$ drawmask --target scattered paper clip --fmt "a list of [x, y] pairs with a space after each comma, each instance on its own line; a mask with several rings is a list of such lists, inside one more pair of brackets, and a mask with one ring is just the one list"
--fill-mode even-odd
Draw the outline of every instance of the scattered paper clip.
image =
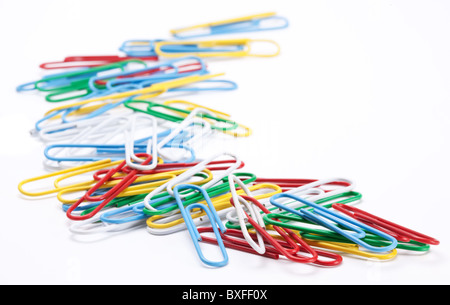
[[[210, 139], [222, 134], [245, 138], [252, 134], [251, 128], [236, 122], [229, 113], [177, 97], [186, 94], [236, 90], [239, 86], [231, 80], [219, 79], [224, 73], [210, 73], [210, 58], [271, 57], [280, 55], [280, 45], [273, 40], [251, 37], [214, 40], [210, 36], [285, 29], [290, 25], [287, 19], [270, 12], [180, 28], [170, 31], [173, 39], [126, 40], [118, 49], [126, 55], [70, 56], [58, 61], [40, 64], [43, 70], [64, 70], [45, 75], [34, 81], [18, 85], [16, 91], [36, 91], [45, 96], [46, 101], [61, 104], [47, 111], [35, 123], [31, 134], [43, 144], [44, 167], [51, 172], [23, 180], [17, 187], [24, 197], [55, 197], [70, 222], [69, 231], [74, 234], [118, 234], [127, 230], [145, 229], [148, 233], [160, 236], [188, 231], [200, 260], [205, 266], [222, 267], [229, 263], [228, 248], [272, 259], [328, 267], [340, 266], [344, 257], [358, 257], [385, 261], [399, 257], [400, 250], [423, 252], [440, 243], [437, 239], [396, 224], [352, 206], [363, 201], [352, 180], [340, 178], [322, 179], [266, 178], [241, 170], [245, 164], [234, 152], [215, 152], [202, 158], [197, 150], [199, 143], [208, 145]], [[205, 258], [200, 242], [218, 245], [222, 256], [218, 261]]]

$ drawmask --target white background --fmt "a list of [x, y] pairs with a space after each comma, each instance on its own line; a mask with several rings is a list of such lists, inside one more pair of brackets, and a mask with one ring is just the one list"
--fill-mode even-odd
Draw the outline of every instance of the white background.
[[[449, 209], [450, 47], [450, 4], [446, 1], [183, 1], [0, 1], [0, 73], [1, 101], [0, 116], [2, 172], [1, 179], [0, 284], [449, 284]], [[42, 145], [29, 135], [29, 131], [45, 111], [55, 106], [36, 94], [16, 93], [15, 86], [39, 78], [42, 74], [38, 67], [41, 62], [60, 60], [70, 55], [119, 54], [118, 46], [127, 39], [170, 38], [169, 30], [173, 28], [274, 10], [290, 20], [290, 28], [281, 31], [241, 34], [232, 37], [266, 38], [276, 40], [283, 50], [277, 58], [247, 58], [210, 61], [210, 72], [226, 73], [224, 78], [238, 82], [239, 90], [229, 92], [215, 92], [187, 95], [184, 99], [230, 113], [239, 122], [252, 127], [254, 134], [249, 138], [227, 140], [225, 147], [239, 155], [247, 165], [243, 170], [263, 177], [324, 178], [341, 177], [354, 181], [363, 198], [360, 208], [439, 239], [442, 243], [421, 256], [401, 250], [395, 260], [382, 262], [345, 257], [342, 265], [331, 268], [277, 261], [229, 250], [229, 264], [219, 270], [201, 266], [187, 231], [165, 236], [154, 236], [142, 229], [99, 239], [87, 239], [72, 235], [68, 230], [69, 222], [56, 198], [28, 201], [19, 195], [17, 185], [21, 180], [44, 173]]]

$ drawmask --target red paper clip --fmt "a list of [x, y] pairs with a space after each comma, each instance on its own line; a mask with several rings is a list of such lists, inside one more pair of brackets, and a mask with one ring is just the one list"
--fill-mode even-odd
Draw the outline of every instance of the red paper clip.
[[[92, 217], [125, 189], [135, 181], [138, 177], [139, 170], [134, 170], [130, 172], [124, 177], [123, 177], [121, 182], [116, 185], [107, 192], [105, 194], [93, 197], [91, 195], [101, 187], [105, 183], [110, 180], [111, 177], [122, 169], [126, 164], [125, 160], [114, 168], [109, 169], [105, 176], [90, 189], [80, 198], [74, 203], [70, 206], [66, 213], [67, 217], [73, 220], [82, 220], [87, 219]], [[78, 216], [71, 213], [84, 201], [97, 202], [102, 201], [94, 210], [87, 214]], [[142, 162], [142, 166], [150, 163], [152, 159], [150, 155], [142, 153], [135, 156], [147, 158]]]
[[[160, 67], [153, 69], [145, 71], [138, 72], [133, 74], [118, 76], [117, 79], [124, 79], [142, 76], [148, 76], [158, 72], [164, 72], [162, 71], [170, 72], [171, 68], [173, 70], [174, 68], [170, 66], [166, 67]], [[198, 71], [202, 69], [202, 64], [198, 62], [197, 63], [193, 63], [182, 65], [181, 64], [178, 68], [177, 66], [178, 72], [179, 74], [193, 72]], [[106, 85], [107, 81], [108, 80], [97, 80], [95, 83], [99, 85]]]
[[376, 216], [359, 209], [355, 207], [342, 204], [336, 203], [331, 206], [337, 210], [364, 223], [393, 236], [400, 241], [404, 241], [407, 242], [411, 240], [427, 244], [435, 245], [439, 245], [439, 241], [433, 238], [418, 232], [412, 230]]
[[92, 67], [108, 64], [121, 61], [133, 59], [137, 59], [145, 61], [158, 61], [158, 56], [138, 57], [123, 57], [115, 55], [100, 55], [98, 56], [73, 56], [67, 57], [62, 61], [50, 62], [42, 63], [39, 67], [46, 70], [53, 69], [81, 68]]
[[[313, 249], [317, 254], [317, 259], [311, 263], [319, 265], [328, 267], [340, 265], [344, 259], [339, 254], [318, 249]], [[278, 243], [280, 247], [285, 249], [289, 252], [294, 252], [289, 248], [290, 244], [286, 241], [273, 239]], [[282, 254], [275, 248], [273, 246], [269, 241], [266, 247], [266, 252], [278, 254]], [[243, 234], [241, 231], [233, 229], [227, 229], [227, 234], [229, 230], [236, 230], [229, 233], [229, 235], [238, 236], [243, 238]], [[232, 242], [236, 244], [243, 245], [247, 241], [243, 240], [232, 239]], [[254, 233], [249, 233], [253, 240], [257, 241], [257, 235]], [[298, 251], [308, 253], [307, 249], [299, 246]], [[323, 260], [319, 257], [327, 257], [333, 260]], [[227, 237], [223, 237], [223, 240], [231, 240]], [[254, 254], [260, 254], [255, 251], [250, 247], [254, 252]], [[297, 253], [293, 255], [299, 257]], [[293, 233], [299, 238], [295, 233]]]
[[[291, 178], [258, 178], [254, 181], [256, 182], [263, 183], [272, 183], [277, 185], [281, 187], [283, 192], [290, 190], [290, 189], [300, 187], [304, 185], [318, 181], [317, 179], [313, 179]], [[343, 186], [345, 187], [350, 186], [350, 183], [343, 181], [334, 181], [336, 182], [332, 182], [324, 184], [325, 185], [330, 185]]]
[[[339, 265], [342, 261], [342, 257], [338, 254], [317, 249], [314, 249], [308, 245], [305, 241], [291, 230], [286, 228], [281, 228], [277, 226], [272, 226], [282, 237], [286, 241], [279, 241], [274, 238], [244, 211], [246, 214], [249, 222], [255, 229], [259, 233], [274, 247], [284, 256], [293, 261], [304, 263], [313, 263], [325, 266], [334, 266]], [[284, 247], [290, 247], [291, 243], [289, 242], [290, 238], [296, 241], [300, 246], [300, 251], [314, 255], [311, 257], [307, 257], [299, 255], [297, 250], [294, 255]], [[257, 200], [251, 197], [242, 195], [241, 197], [246, 200], [249, 201], [257, 206], [266, 214], [271, 212]], [[318, 258], [318, 255], [334, 259], [330, 261], [323, 261]], [[230, 201], [233, 206], [235, 205], [231, 197]], [[251, 234], [252, 238], [256, 238], [256, 234]]]
[[[245, 252], [274, 259], [279, 259], [279, 254], [271, 249], [270, 249], [263, 254], [260, 254], [247, 244], [241, 244], [229, 241], [226, 236], [229, 234], [236, 234], [241, 231], [234, 229], [227, 229], [226, 233], [221, 233], [222, 241], [225, 247]], [[200, 234], [201, 240], [203, 242], [217, 245], [218, 243], [216, 239], [214, 238], [202, 235], [201, 234], [206, 232], [210, 233], [214, 232], [212, 227], [201, 227], [197, 229]]]

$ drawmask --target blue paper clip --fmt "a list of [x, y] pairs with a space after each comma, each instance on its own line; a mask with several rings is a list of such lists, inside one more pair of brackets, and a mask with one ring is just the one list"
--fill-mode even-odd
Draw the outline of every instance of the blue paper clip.
[[[40, 125], [44, 122], [60, 114], [61, 116], [62, 123], [68, 123], [92, 118], [100, 115], [124, 103], [133, 97], [118, 102], [106, 104], [98, 109], [87, 114], [74, 120], [68, 120], [67, 118], [72, 112], [77, 110], [81, 108], [81, 106], [62, 109], [52, 112], [40, 119], [35, 123], [35, 131], [39, 131], [42, 129]], [[134, 89], [140, 89], [140, 87], [132, 84], [126, 84], [108, 90], [100, 91], [93, 92], [81, 98], [80, 100], [88, 99], [117, 92], [126, 91]], [[62, 131], [66, 129], [62, 129], [58, 131]]]
[[[52, 87], [69, 84], [72, 81], [76, 80], [80, 78], [79, 76], [75, 76], [55, 79], [51, 79], [54, 77], [61, 76], [65, 74], [68, 74], [70, 72], [61, 72], [59, 73], [55, 73], [46, 75], [42, 77], [41, 81], [43, 81], [47, 79], [49, 79], [48, 81], [40, 85], [39, 88], [44, 89], [51, 89]], [[31, 91], [37, 89], [36, 84], [37, 81], [33, 81], [31, 82], [25, 83], [20, 85], [16, 87], [16, 92]], [[71, 72], [78, 71], [87, 70], [87, 68], [80, 68], [82, 69], [77, 69], [71, 70]], [[94, 73], [90, 74], [94, 76]]]
[[[107, 211], [100, 215], [100, 219], [102, 222], [114, 224], [122, 224], [131, 222], [136, 221], [140, 221], [149, 217], [143, 213], [136, 213], [134, 209], [137, 206], [143, 206], [143, 202], [132, 205], [125, 206]], [[117, 215], [121, 216], [117, 218], [113, 218]]]
[[[393, 237], [385, 233], [364, 224], [356, 220], [334, 212], [326, 208], [315, 203], [297, 196], [287, 193], [281, 193], [275, 195], [270, 198], [270, 201], [273, 205], [290, 212], [315, 223], [323, 226], [343, 236], [357, 244], [371, 251], [378, 252], [390, 251], [397, 246], [397, 240]], [[365, 233], [363, 230], [370, 232], [390, 241], [390, 245], [382, 247], [375, 247], [370, 245], [362, 240], [361, 239], [365, 237]], [[276, 199], [285, 197], [293, 199], [313, 208], [312, 212], [305, 208], [303, 208], [296, 210], [288, 206], [276, 202]], [[329, 222], [319, 217], [320, 216], [333, 221], [340, 225], [355, 231], [350, 233]]]
[[[195, 185], [185, 184], [179, 184], [173, 189], [173, 193], [187, 227], [192, 240], [201, 261], [207, 265], [218, 267], [225, 266], [228, 262], [228, 255], [220, 234], [219, 229], [222, 233], [226, 233], [226, 229], [223, 225], [205, 189]], [[199, 243], [202, 239], [197, 229], [194, 224], [192, 217], [190, 215], [190, 211], [195, 208], [199, 208], [205, 211], [210, 221], [219, 246], [223, 256], [223, 261], [213, 261], [206, 259], [201, 250]], [[207, 205], [199, 203], [190, 204], [186, 207], [184, 207], [179, 191], [184, 189], [193, 189], [201, 192], [206, 201]]]

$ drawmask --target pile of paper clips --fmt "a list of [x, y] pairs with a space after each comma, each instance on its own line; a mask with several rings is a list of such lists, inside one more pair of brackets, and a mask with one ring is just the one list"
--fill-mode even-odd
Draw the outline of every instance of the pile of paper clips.
[[[330, 266], [340, 265], [343, 255], [366, 257], [384, 260], [395, 257], [398, 249], [413, 251], [427, 251], [440, 241], [353, 207], [363, 196], [354, 189], [353, 182], [343, 178], [322, 179], [293, 179], [263, 178], [241, 170], [245, 163], [231, 152], [219, 152], [201, 160], [196, 157], [195, 142], [201, 140], [207, 145], [209, 137], [218, 136], [246, 137], [251, 135], [251, 128], [234, 121], [229, 114], [183, 100], [156, 102], [151, 100], [172, 91], [234, 90], [238, 86], [232, 81], [214, 79], [223, 74], [211, 74], [204, 60], [209, 57], [277, 56], [280, 50], [279, 45], [270, 40], [258, 40], [277, 46], [274, 53], [256, 54], [251, 50], [252, 39], [205, 40], [188, 40], [194, 37], [282, 29], [288, 26], [287, 19], [268, 13], [172, 30], [173, 40], [134, 40], [124, 42], [119, 49], [127, 55], [66, 57], [62, 62], [43, 63], [40, 68], [64, 70], [18, 87], [18, 91], [40, 91], [48, 102], [63, 104], [52, 109], [36, 122], [33, 134], [44, 143], [45, 164], [50, 173], [21, 181], [19, 191], [28, 197], [57, 197], [71, 223], [70, 231], [76, 234], [116, 232], [133, 228], [146, 228], [149, 233], [161, 235], [188, 231], [203, 264], [220, 267], [228, 263], [227, 247], [274, 259], [286, 259], [294, 262]], [[218, 245], [224, 258], [218, 261], [207, 259], [202, 253], [199, 241]], [[52, 178], [53, 188], [44, 188], [40, 183]]]

